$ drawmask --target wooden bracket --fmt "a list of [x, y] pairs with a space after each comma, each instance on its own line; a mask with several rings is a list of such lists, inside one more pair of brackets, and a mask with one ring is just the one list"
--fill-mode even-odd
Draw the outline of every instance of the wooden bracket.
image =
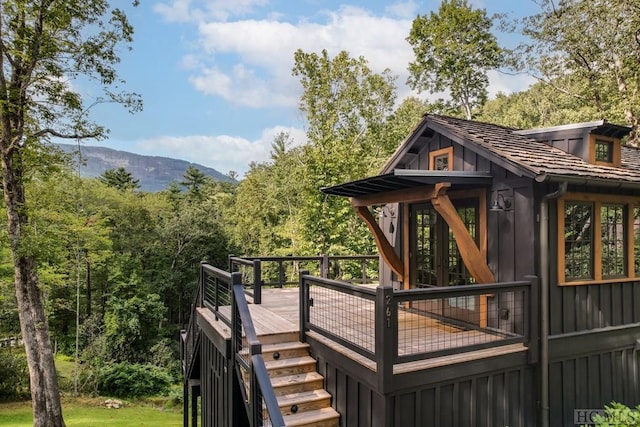
[[372, 214], [366, 206], [353, 206], [354, 210], [367, 226], [372, 233], [379, 251], [382, 257], [392, 270], [397, 274], [400, 281], [403, 281], [404, 275], [404, 268], [402, 263], [395, 251], [393, 247], [389, 242]]

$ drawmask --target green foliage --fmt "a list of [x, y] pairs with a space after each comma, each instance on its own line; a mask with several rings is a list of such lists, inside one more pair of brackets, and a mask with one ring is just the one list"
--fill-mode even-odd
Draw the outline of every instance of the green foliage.
[[449, 92], [455, 106], [462, 110], [467, 119], [471, 119], [472, 111], [475, 107], [481, 106], [486, 100], [488, 82], [487, 71], [500, 67], [504, 61], [502, 49], [498, 45], [496, 37], [491, 33], [492, 20], [484, 10], [474, 10], [466, 0], [444, 0], [437, 13], [431, 12], [429, 16], [419, 15], [414, 21], [407, 40], [412, 45], [416, 60], [409, 64], [410, 77], [407, 82], [413, 89], [426, 90], [432, 93]]
[[29, 390], [29, 376], [26, 358], [23, 352], [15, 349], [10, 349], [0, 348], [0, 401], [17, 400], [28, 396]]
[[594, 415], [595, 427], [636, 427], [640, 426], [640, 404], [634, 410], [620, 403], [612, 402], [611, 405], [605, 406], [605, 415]]
[[97, 179], [108, 186], [118, 189], [121, 191], [129, 191], [137, 189], [140, 187], [138, 179], [134, 179], [131, 173], [127, 171], [124, 167], [118, 167], [120, 168], [107, 170]]
[[156, 327], [164, 317], [166, 309], [158, 294], [148, 294], [144, 296], [134, 296], [126, 299], [114, 296], [109, 300], [109, 309], [104, 316], [106, 345], [110, 355], [109, 359], [118, 362], [137, 362], [144, 361], [147, 351], [158, 339]]
[[135, 397], [165, 394], [170, 390], [171, 378], [169, 374], [163, 369], [154, 365], [144, 364], [133, 364], [124, 362], [107, 366], [100, 370], [98, 381], [98, 389], [101, 394], [106, 395], [120, 397]]
[[592, 118], [605, 118], [612, 121], [624, 121], [635, 128], [636, 135], [640, 117], [640, 94], [637, 89], [640, 84], [640, 44], [637, 40], [637, 31], [640, 26], [640, 3], [626, 0], [565, 0], [558, 2], [546, 0], [540, 3], [541, 12], [523, 20], [522, 33], [531, 40], [517, 51], [520, 68], [527, 71], [552, 88], [554, 94], [564, 94], [574, 97], [577, 105], [588, 105], [596, 110]]

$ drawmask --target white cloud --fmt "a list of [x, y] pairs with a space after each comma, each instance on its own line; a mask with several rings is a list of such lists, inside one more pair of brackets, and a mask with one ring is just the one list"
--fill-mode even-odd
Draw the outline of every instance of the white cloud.
[[268, 4], [269, 0], [169, 0], [169, 3], [159, 3], [154, 5], [154, 11], [161, 15], [167, 22], [198, 22], [204, 20], [216, 20], [225, 21], [234, 16], [243, 16], [254, 12], [256, 8]]
[[419, 11], [420, 7], [418, 3], [414, 1], [407, 1], [405, 2], [400, 2], [390, 5], [385, 8], [386, 13], [399, 18], [407, 18], [414, 19], [417, 15]]
[[287, 132], [293, 140], [293, 145], [300, 145], [306, 142], [306, 136], [304, 131], [296, 128], [281, 126], [276, 126], [264, 130], [257, 140], [251, 141], [245, 138], [226, 135], [213, 136], [199, 135], [182, 136], [178, 137], [172, 136], [158, 136], [136, 143], [132, 150], [140, 154], [156, 155], [182, 159], [213, 168], [223, 173], [227, 173], [232, 170], [237, 172], [242, 176], [248, 169], [251, 162], [264, 162], [270, 159], [271, 144], [275, 136], [281, 132]]
[[[407, 76], [406, 67], [413, 55], [405, 38], [412, 20], [376, 16], [364, 9], [351, 6], [343, 6], [337, 11], [323, 13], [325, 22], [321, 23], [303, 20], [296, 23], [282, 22], [272, 19], [225, 22], [215, 21], [199, 24], [199, 43], [204, 54], [201, 58], [204, 65], [207, 58], [215, 57], [215, 66], [202, 65], [197, 74], [190, 79], [195, 88], [204, 93], [217, 96], [236, 104], [250, 107], [295, 106], [298, 98], [300, 89], [297, 80], [291, 74], [294, 52], [299, 48], [309, 52], [318, 52], [325, 48], [332, 56], [345, 49], [354, 57], [364, 55], [373, 71], [380, 72], [389, 67], [399, 78], [398, 84], [403, 85]], [[188, 63], [194, 63], [191, 57]]]

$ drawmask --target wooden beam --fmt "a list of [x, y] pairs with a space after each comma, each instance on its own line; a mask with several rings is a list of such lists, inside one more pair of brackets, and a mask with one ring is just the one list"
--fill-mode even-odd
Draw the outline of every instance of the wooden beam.
[[397, 274], [400, 281], [404, 281], [404, 270], [402, 262], [396, 253], [393, 247], [389, 242], [373, 216], [367, 207], [361, 206], [353, 206], [355, 211], [368, 227], [372, 233], [380, 254], [384, 260], [395, 273]]
[[448, 196], [444, 194], [431, 199], [432, 204], [436, 210], [444, 219], [452, 232], [458, 247], [462, 259], [466, 267], [475, 279], [477, 283], [495, 283], [495, 278], [486, 261], [486, 257], [482, 253], [469, 233]]
[[412, 188], [384, 192], [350, 199], [352, 206], [358, 207], [387, 204], [388, 203], [411, 203], [430, 200], [446, 191], [452, 183], [444, 182], [433, 185], [428, 185]]

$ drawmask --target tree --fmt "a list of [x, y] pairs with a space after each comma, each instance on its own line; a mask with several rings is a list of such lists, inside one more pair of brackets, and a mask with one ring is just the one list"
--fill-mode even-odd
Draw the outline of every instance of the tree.
[[127, 171], [124, 167], [118, 167], [120, 168], [107, 170], [97, 179], [107, 185], [115, 188], [121, 191], [125, 191], [134, 190], [140, 187], [138, 179], [134, 179], [131, 173]]
[[189, 165], [185, 172], [183, 176], [185, 180], [180, 182], [180, 186], [186, 187], [189, 196], [197, 199], [201, 197], [201, 190], [204, 185], [211, 179], [205, 175], [205, 174], [193, 165]]
[[471, 119], [473, 107], [481, 106], [486, 101], [488, 81], [487, 72], [501, 66], [503, 62], [503, 51], [499, 46], [495, 37], [491, 32], [492, 20], [484, 10], [473, 10], [466, 0], [444, 0], [437, 13], [431, 12], [429, 16], [419, 15], [413, 22], [407, 41], [412, 45], [416, 60], [409, 64], [410, 77], [407, 82], [412, 88], [433, 93], [448, 91], [456, 106], [462, 108], [467, 119]]
[[344, 50], [331, 59], [325, 49], [319, 54], [297, 50], [294, 55], [295, 64], [293, 70], [294, 76], [299, 76], [303, 91], [299, 106], [308, 121], [307, 137], [310, 143], [302, 148], [304, 158], [302, 224], [307, 244], [314, 245], [307, 250], [313, 253], [364, 253], [371, 250], [371, 238], [363, 223], [358, 219], [345, 198], [327, 197], [319, 191], [321, 187], [330, 186], [369, 175], [378, 163], [379, 155], [387, 149], [379, 137], [386, 118], [392, 109], [395, 98], [394, 78], [387, 69], [380, 74], [372, 72], [364, 57], [352, 58]]
[[52, 137], [84, 138], [104, 135], [104, 129], [92, 123], [87, 117], [88, 108], [84, 103], [83, 96], [67, 82], [81, 76], [100, 87], [110, 101], [123, 103], [134, 109], [140, 107], [139, 98], [118, 91], [117, 86], [120, 82], [114, 67], [119, 60], [117, 48], [121, 42], [131, 43], [133, 30], [121, 9], [111, 8], [106, 0], [70, 0], [62, 2], [47, 0], [32, 1], [18, 0], [2, 0], [0, 23], [0, 154], [2, 166], [2, 182], [7, 218], [8, 238], [13, 260], [18, 311], [29, 369], [35, 426], [64, 426], [48, 326], [39, 285], [36, 253], [28, 244], [29, 224], [29, 207], [25, 194], [25, 183], [39, 163], [39, 157], [44, 150], [40, 142], [43, 138]]
[[635, 129], [630, 138], [640, 141], [640, 51], [638, 40], [640, 25], [640, 3], [626, 0], [545, 0], [541, 3], [541, 12], [524, 20], [522, 32], [531, 39], [531, 43], [521, 46], [518, 52], [521, 68], [552, 88], [556, 94], [561, 93], [574, 97], [578, 105], [587, 105], [597, 110], [596, 117], [624, 121]]

